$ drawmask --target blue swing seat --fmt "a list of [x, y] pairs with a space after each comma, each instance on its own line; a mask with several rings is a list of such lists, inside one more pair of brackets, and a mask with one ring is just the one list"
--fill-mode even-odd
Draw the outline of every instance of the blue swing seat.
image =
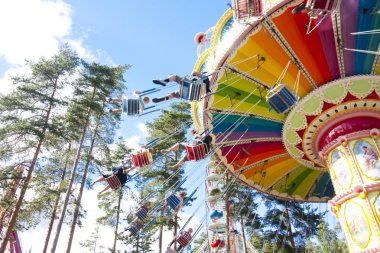
[[123, 104], [122, 109], [123, 109], [123, 113], [127, 114], [129, 116], [137, 116], [141, 114], [143, 110], [143, 107], [141, 103], [141, 100], [137, 98], [130, 99], [128, 98], [123, 98], [122, 100]]
[[144, 207], [141, 207], [135, 214], [140, 220], [144, 221], [148, 216], [148, 209]]
[[271, 89], [267, 92], [266, 100], [270, 107], [274, 110], [279, 114], [282, 114], [287, 112], [297, 101], [297, 99], [291, 91], [283, 84], [281, 83], [276, 85]]
[[131, 235], [136, 236], [137, 236], [140, 231], [143, 227], [143, 224], [139, 222], [136, 222], [132, 224], [128, 229], [130, 231]]
[[185, 77], [180, 87], [180, 96], [181, 98], [190, 102], [194, 101], [198, 101], [202, 99], [201, 98], [206, 92], [206, 84], [204, 83], [202, 78], [200, 78], [195, 81], [190, 80], [188, 77]]
[[175, 210], [177, 207], [181, 202], [179, 198], [173, 194], [169, 196], [166, 200], [168, 206], [173, 210]]
[[210, 218], [213, 219], [219, 219], [223, 217], [223, 211], [213, 210], [210, 214]]

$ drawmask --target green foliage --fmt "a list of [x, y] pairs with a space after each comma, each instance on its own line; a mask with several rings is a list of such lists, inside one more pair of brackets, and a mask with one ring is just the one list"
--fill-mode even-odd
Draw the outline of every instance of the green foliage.
[[337, 236], [342, 232], [339, 226], [337, 226], [333, 229], [329, 229], [328, 224], [322, 220], [319, 225], [317, 233], [315, 237], [316, 240], [312, 240], [312, 238], [309, 238], [306, 244], [306, 248], [305, 252], [310, 253], [341, 253], [348, 252], [348, 247], [347, 249], [346, 243], [344, 239]]
[[207, 239], [207, 234], [203, 232], [199, 235], [198, 235], [196, 239], [195, 238], [193, 242], [193, 246], [194, 248], [190, 251], [193, 253], [197, 252], [197, 251]]
[[63, 89], [69, 87], [73, 83], [72, 76], [77, 70], [79, 60], [76, 54], [69, 47], [63, 47], [59, 52], [50, 59], [41, 58], [38, 62], [28, 62], [28, 65], [31, 70], [31, 74], [27, 76], [16, 76], [12, 78], [14, 89], [10, 94], [0, 96], [0, 120], [2, 123], [0, 127], [0, 160], [17, 160], [18, 162], [29, 159], [29, 152], [35, 148], [38, 141], [44, 140], [47, 135], [60, 135], [61, 133], [56, 130], [61, 128], [54, 119], [61, 109], [68, 102], [65, 96], [62, 96]]
[[105, 251], [98, 251], [99, 248], [100, 250], [104, 249], [104, 246], [100, 245], [98, 245], [98, 241], [100, 238], [99, 231], [99, 227], [96, 227], [94, 231], [92, 233], [89, 239], [85, 240], [84, 242], [80, 242], [80, 245], [88, 250], [87, 252], [95, 252], [93, 253], [100, 252], [98, 253], [103, 252]]

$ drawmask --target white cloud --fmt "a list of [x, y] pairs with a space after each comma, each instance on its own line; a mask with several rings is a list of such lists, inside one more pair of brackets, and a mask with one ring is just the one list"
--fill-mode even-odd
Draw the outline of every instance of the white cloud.
[[107, 53], [102, 50], [96, 50], [95, 56], [84, 45], [83, 38], [71, 38], [72, 31], [71, 6], [61, 0], [52, 1], [38, 0], [2, 0], [0, 4], [0, 34], [1, 38], [0, 43], [0, 57], [3, 58], [9, 67], [0, 79], [1, 93], [5, 94], [11, 90], [11, 84], [10, 77], [20, 73], [25, 74], [25, 60], [31, 60], [35, 61], [42, 57], [49, 57], [56, 53], [60, 45], [67, 43], [77, 52], [80, 57], [93, 61], [103, 59], [107, 64], [112, 64], [112, 61]]
[[145, 139], [148, 135], [148, 130], [145, 124], [141, 123], [138, 123], [137, 125], [137, 129], [139, 129], [139, 133], [137, 135], [133, 135], [126, 139], [125, 140], [126, 145], [131, 148], [135, 149], [139, 149], [142, 144], [145, 144]]
[[57, 50], [61, 39], [70, 34], [72, 25], [71, 16], [71, 10], [70, 6], [62, 1], [19, 0], [0, 1], [0, 32], [1, 36], [0, 45], [0, 54], [5, 60], [11, 64], [23, 64], [25, 59], [35, 60], [42, 56], [50, 56]]
[[141, 123], [138, 124], [138, 129], [140, 130], [144, 137], [147, 137], [149, 135], [148, 130], [148, 129], [145, 124]]
[[135, 149], [139, 149], [140, 146], [141, 136], [137, 135], [133, 135], [135, 136], [132, 136], [126, 139], [125, 140], [126, 145], [130, 148]]

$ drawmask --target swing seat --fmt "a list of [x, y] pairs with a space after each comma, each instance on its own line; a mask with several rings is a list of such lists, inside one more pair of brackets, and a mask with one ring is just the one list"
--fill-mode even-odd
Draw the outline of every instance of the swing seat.
[[205, 158], [207, 154], [208, 150], [207, 149], [206, 144], [202, 143], [203, 144], [199, 144], [192, 146], [186, 146], [187, 156], [190, 161], [197, 161]]
[[110, 185], [111, 189], [114, 189], [115, 190], [120, 188], [121, 186], [121, 184], [119, 180], [116, 175], [112, 175], [112, 176], [106, 178], [107, 183]]
[[136, 236], [138, 235], [140, 230], [143, 228], [143, 224], [139, 222], [135, 222], [135, 223], [128, 228], [128, 229], [130, 232], [132, 236]]
[[190, 242], [192, 237], [190, 233], [186, 231], [183, 231], [179, 237], [177, 239], [178, 244], [182, 246], [183, 247], [187, 246]]
[[123, 107], [122, 105], [123, 112], [129, 116], [137, 116], [141, 114], [143, 110], [143, 106], [140, 99], [135, 98], [129, 99], [131, 98], [123, 98]]
[[135, 214], [140, 220], [144, 221], [148, 216], [148, 209], [145, 207], [141, 207]]
[[225, 231], [226, 225], [226, 223], [224, 222], [219, 222], [215, 223], [209, 224], [208, 229], [214, 232], [220, 233]]
[[181, 202], [181, 201], [178, 197], [173, 194], [169, 196], [166, 200], [167, 203], [169, 207], [173, 210], [175, 210], [177, 207]]
[[213, 219], [219, 219], [223, 217], [223, 211], [213, 210], [210, 214], [210, 218]]
[[250, 18], [253, 17], [261, 16], [262, 14], [262, 5], [261, 0], [234, 0], [233, 3], [233, 15], [235, 20], [245, 20]]
[[136, 167], [142, 168], [146, 166], [151, 164], [153, 161], [152, 153], [147, 150], [143, 150], [137, 153], [132, 154], [133, 162]]
[[185, 77], [180, 87], [180, 98], [186, 100], [190, 102], [195, 101], [200, 101], [202, 96], [204, 96], [206, 92], [206, 85], [203, 81], [203, 79], [199, 78], [198, 80], [194, 81], [191, 80], [186, 77]]
[[213, 248], [221, 248], [225, 246], [225, 244], [224, 240], [218, 239], [214, 241], [209, 245]]
[[280, 83], [275, 86], [275, 87], [268, 91], [266, 98], [266, 100], [270, 107], [277, 112], [277, 113], [282, 114], [288, 111], [297, 101], [297, 99], [291, 91], [284, 84]]

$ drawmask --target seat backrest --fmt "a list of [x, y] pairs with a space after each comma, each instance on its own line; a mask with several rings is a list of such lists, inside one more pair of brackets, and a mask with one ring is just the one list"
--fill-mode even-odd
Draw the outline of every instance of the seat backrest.
[[199, 101], [201, 98], [206, 92], [206, 84], [204, 83], [202, 78], [197, 79], [196, 81], [193, 81], [185, 77], [180, 87], [180, 96], [181, 98], [190, 102], [193, 101]]
[[134, 165], [141, 168], [143, 167], [151, 164], [153, 160], [152, 158], [152, 154], [147, 150], [143, 150], [137, 153], [134, 153], [132, 156]]
[[280, 84], [276, 88], [267, 93], [267, 97], [266, 98], [267, 102], [270, 106], [273, 109], [278, 113], [283, 113], [287, 111], [296, 103], [297, 99], [292, 92], [288, 89], [286, 85]]
[[183, 231], [177, 239], [177, 242], [183, 247], [187, 246], [191, 240], [192, 237], [190, 233], [186, 231]]
[[141, 114], [142, 113], [142, 109], [143, 107], [141, 103], [141, 100], [137, 98], [123, 98], [123, 107], [122, 105], [123, 112], [129, 116], [136, 116]]
[[258, 16], [262, 15], [262, 5], [261, 0], [234, 0], [233, 2], [234, 18], [238, 20], [247, 19], [251, 17]]
[[206, 145], [202, 143], [203, 144], [199, 144], [192, 146], [187, 146], [186, 148], [188, 159], [191, 161], [197, 161], [205, 158], [205, 157], [207, 153]]
[[175, 195], [173, 194], [171, 195], [167, 198], [166, 199], [167, 205], [173, 210], [175, 210], [180, 203], [181, 203], [181, 200]]
[[119, 180], [116, 175], [112, 175], [112, 176], [106, 178], [107, 183], [111, 186], [111, 189], [119, 189], [121, 186], [121, 184]]
[[135, 214], [140, 220], [145, 220], [148, 216], [148, 208], [145, 207], [141, 207]]

